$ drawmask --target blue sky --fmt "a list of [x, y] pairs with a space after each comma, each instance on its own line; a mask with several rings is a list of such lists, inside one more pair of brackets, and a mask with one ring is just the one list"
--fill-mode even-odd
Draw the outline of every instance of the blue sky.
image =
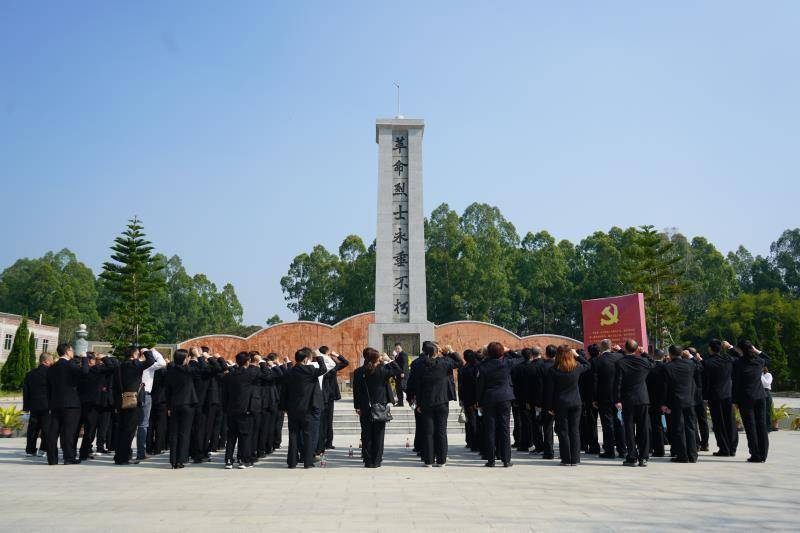
[[784, 229], [798, 226], [800, 139], [799, 2], [752, 2], [518, 2], [37, 2], [7, 1], [0, 4], [0, 175], [3, 228], [0, 269], [20, 258], [68, 247], [97, 272], [126, 220], [137, 213], [159, 252], [181, 255], [189, 272], [204, 272], [220, 286], [232, 281], [244, 306], [247, 323], [261, 323], [274, 312], [290, 319], [278, 282], [294, 256], [320, 243], [333, 250], [352, 232], [372, 241], [375, 233], [377, 157], [373, 119], [394, 114], [394, 79], [402, 83], [402, 113], [426, 119], [424, 158], [426, 213], [444, 201], [460, 211], [475, 200], [497, 205], [521, 233], [543, 229], [576, 242], [593, 231], [647, 223], [709, 238], [725, 253], [741, 244], [762, 255]]

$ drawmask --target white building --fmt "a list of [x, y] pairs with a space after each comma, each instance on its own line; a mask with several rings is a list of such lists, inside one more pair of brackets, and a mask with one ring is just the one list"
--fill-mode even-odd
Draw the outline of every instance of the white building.
[[[59, 335], [59, 328], [57, 327], [40, 324], [29, 318], [28, 323], [29, 332], [33, 332], [36, 346], [36, 356], [43, 352], [49, 352], [54, 353], [58, 343]], [[0, 362], [4, 362], [7, 358], [11, 350], [16, 332], [23, 318], [19, 315], [0, 312]]]

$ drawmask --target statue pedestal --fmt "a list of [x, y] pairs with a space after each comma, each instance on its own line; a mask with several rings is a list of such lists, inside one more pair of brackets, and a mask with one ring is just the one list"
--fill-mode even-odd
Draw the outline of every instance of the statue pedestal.
[[430, 322], [422, 323], [373, 323], [368, 325], [368, 345], [384, 353], [391, 354], [395, 344], [399, 342], [408, 354], [414, 357], [420, 354], [422, 342], [427, 341], [435, 341], [434, 324]]

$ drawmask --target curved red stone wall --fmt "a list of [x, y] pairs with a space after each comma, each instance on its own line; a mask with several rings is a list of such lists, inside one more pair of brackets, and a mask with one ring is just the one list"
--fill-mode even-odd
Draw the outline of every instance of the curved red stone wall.
[[[188, 340], [179, 344], [179, 348], [208, 346], [210, 350], [231, 359], [240, 351], [257, 350], [263, 354], [274, 352], [291, 358], [296, 350], [304, 346], [315, 349], [324, 344], [351, 360], [350, 373], [359, 365], [361, 351], [367, 346], [367, 326], [374, 321], [374, 312], [366, 312], [348, 318], [332, 326], [315, 322], [302, 321], [283, 323], [265, 328], [246, 338], [228, 335], [209, 335]], [[567, 344], [577, 349], [583, 345], [580, 341], [556, 335], [534, 335], [521, 338], [508, 330], [485, 322], [467, 321], [457, 321], [435, 327], [436, 341], [443, 346], [449, 344], [460, 353], [469, 348], [476, 349], [496, 340], [511, 349], [535, 346], [543, 347], [548, 344]]]

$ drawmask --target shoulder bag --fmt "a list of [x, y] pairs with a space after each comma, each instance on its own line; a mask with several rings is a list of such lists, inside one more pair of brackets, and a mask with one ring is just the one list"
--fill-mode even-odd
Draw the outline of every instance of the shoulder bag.
[[391, 421], [393, 418], [390, 411], [390, 407], [388, 404], [380, 403], [372, 403], [366, 378], [366, 370], [364, 376], [364, 384], [366, 393], [370, 408], [370, 420], [373, 422], [383, 422], [385, 423]]

